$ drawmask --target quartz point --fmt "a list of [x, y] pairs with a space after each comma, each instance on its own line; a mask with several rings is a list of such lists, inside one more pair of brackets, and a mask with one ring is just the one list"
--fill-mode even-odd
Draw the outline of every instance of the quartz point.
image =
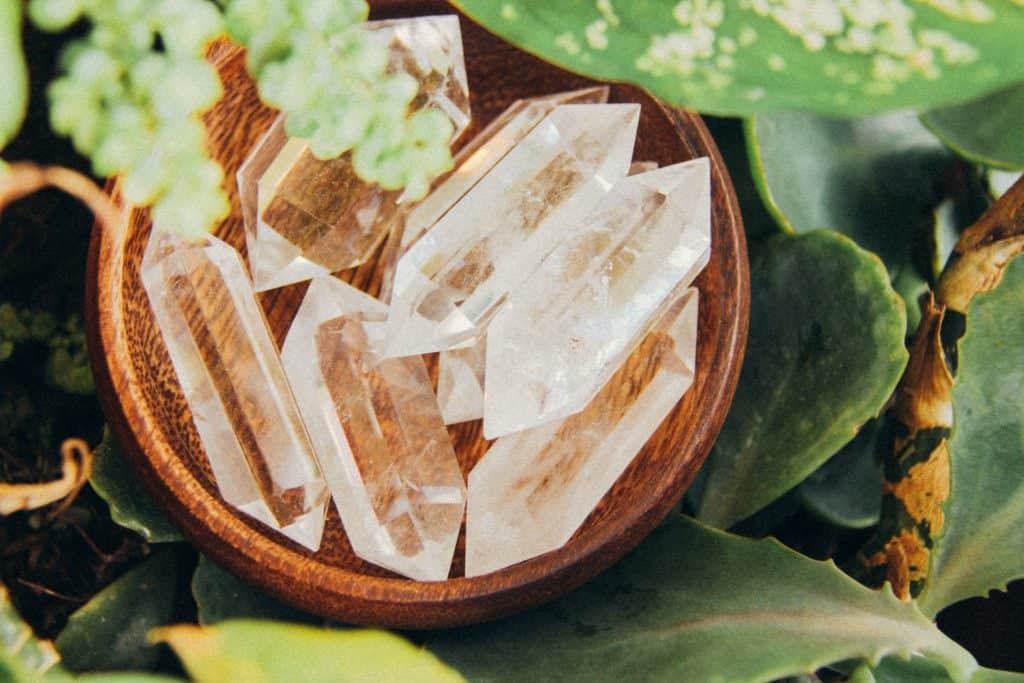
[[566, 418], [498, 439], [469, 475], [466, 552], [466, 577], [492, 572], [561, 547], [571, 538], [689, 388], [694, 378], [698, 315], [698, 290], [679, 287], [671, 296], [666, 312], [585, 410]]
[[418, 238], [401, 258], [396, 269], [387, 333], [386, 356], [401, 356], [445, 350], [472, 343], [480, 337], [491, 317], [512, 291], [519, 287], [616, 182], [627, 175], [641, 109], [637, 104], [559, 105], [509, 152], [427, 232]]
[[[246, 232], [249, 263], [256, 291], [264, 291], [365, 263], [388, 232], [401, 221], [410, 204], [399, 191], [386, 191], [355, 176], [350, 152], [331, 160], [315, 159], [306, 141], [287, 136], [282, 115], [258, 142], [236, 175]], [[446, 114], [454, 125], [453, 141], [469, 125], [469, 98], [458, 17], [449, 15], [369, 22], [359, 28], [388, 43], [390, 72], [403, 71], [415, 77], [421, 87], [409, 110], [434, 108]]]
[[486, 340], [482, 339], [468, 348], [443, 351], [439, 356], [437, 396], [445, 423], [449, 425], [469, 421], [483, 417], [484, 393], [484, 375], [486, 351]]
[[643, 338], [671, 292], [679, 285], [689, 285], [705, 266], [710, 254], [710, 166], [706, 157], [627, 177], [615, 185], [567, 240], [557, 247], [522, 286], [513, 292], [488, 327], [484, 399], [484, 436], [493, 439], [581, 411]]
[[401, 228], [392, 232], [382, 260], [385, 265], [381, 297], [385, 301], [390, 300], [390, 290], [397, 261], [420, 236], [429, 229], [555, 107], [564, 104], [597, 104], [607, 102], [609, 91], [608, 86], [598, 86], [584, 89], [559, 93], [516, 101], [467, 144], [454, 158], [454, 170], [448, 174], [426, 198], [410, 208]]
[[332, 276], [313, 279], [282, 348], [282, 360], [349, 540], [356, 554], [365, 560], [417, 580], [436, 581], [447, 579], [465, 507], [465, 483], [421, 356], [384, 359], [375, 350], [383, 335], [387, 306]]
[[231, 505], [314, 551], [319, 548], [325, 522], [328, 490], [290, 388], [263, 313], [256, 300], [240, 256], [233, 248], [211, 235], [191, 244], [168, 233], [152, 232], [141, 265], [141, 279], [223, 499]]

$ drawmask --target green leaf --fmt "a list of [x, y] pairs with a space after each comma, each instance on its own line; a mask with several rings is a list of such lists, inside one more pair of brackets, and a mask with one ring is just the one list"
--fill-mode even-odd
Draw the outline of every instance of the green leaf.
[[[931, 107], [968, 100], [1024, 80], [1024, 64], [1017, 36], [1024, 31], [1024, 7], [1008, 2], [947, 3], [894, 0], [884, 6], [826, 0], [800, 4], [772, 1], [742, 3], [717, 0], [651, 0], [644, 2], [565, 0], [456, 0], [458, 6], [491, 31], [555, 64], [599, 79], [635, 82], [667, 101], [707, 112], [744, 115], [755, 112], [801, 109], [849, 116], [909, 107]], [[956, 16], [983, 9], [974, 16]], [[946, 14], [937, 8], [952, 7]]]
[[1024, 84], [1020, 84], [965, 104], [933, 110], [922, 115], [922, 121], [953, 150], [963, 157], [987, 166], [1010, 169], [1024, 169], [1024, 129], [1021, 125], [1021, 115], [1024, 110]]
[[361, 681], [390, 681], [439, 683], [461, 681], [461, 676], [429, 653], [390, 633], [372, 630], [341, 631], [263, 621], [238, 620], [205, 627], [185, 625], [160, 629], [154, 634], [173, 648], [196, 683], [230, 681], [283, 681], [300, 680], [306, 683], [341, 683]]
[[0, 0], [0, 74], [2, 74], [3, 86], [0, 90], [0, 151], [14, 137], [20, 128], [26, 114], [28, 101], [28, 75], [22, 48], [21, 30], [22, 22], [22, 0]]
[[935, 273], [934, 208], [941, 199], [937, 190], [939, 176], [955, 162], [955, 157], [910, 112], [846, 120], [798, 112], [787, 112], [754, 116], [748, 122], [747, 131], [755, 181], [766, 203], [783, 228], [801, 233], [827, 227], [841, 232], [883, 260], [895, 285], [909, 307], [911, 331], [917, 324], [917, 299]]
[[261, 619], [311, 623], [317, 621], [314, 617], [277, 601], [244, 582], [203, 555], [200, 558], [191, 583], [192, 593], [196, 603], [199, 624], [210, 625], [230, 619]]
[[36, 680], [46, 672], [60, 673], [58, 663], [60, 658], [50, 641], [40, 641], [34, 635], [30, 627], [24, 622], [12, 603], [7, 588], [0, 583], [0, 680], [18, 683], [22, 681]]
[[[860, 664], [850, 675], [850, 680], [857, 680], [866, 683], [947, 683], [952, 680], [941, 664], [920, 656], [915, 656], [909, 659], [894, 657], [887, 657], [874, 668], [867, 663]], [[979, 668], [970, 679], [972, 683], [1021, 683], [1024, 679], [1024, 674], [985, 668]]]
[[174, 542], [184, 540], [180, 533], [155, 506], [130, 469], [109, 430], [105, 430], [103, 441], [94, 451], [94, 460], [90, 483], [99, 496], [105, 500], [110, 509], [111, 518], [118, 524], [138, 533], [149, 543]]
[[779, 233], [780, 229], [773, 217], [766, 208], [751, 172], [743, 124], [741, 119], [706, 116], [704, 119], [726, 164], [738, 201], [748, 243], [754, 243]]
[[972, 596], [985, 596], [990, 589], [1004, 588], [1008, 581], [1024, 575], [1024, 397], [1024, 315], [1024, 258], [1018, 257], [1008, 264], [996, 289], [976, 296], [968, 308], [966, 330], [960, 342], [958, 371], [952, 391], [954, 425], [949, 447], [951, 473], [950, 496], [945, 508], [945, 523], [931, 555], [930, 580], [920, 598], [922, 609], [932, 616], [947, 605]]
[[869, 527], [878, 522], [881, 508], [882, 467], [878, 452], [879, 440], [884, 428], [884, 418], [868, 421], [858, 433], [856, 437], [809, 476], [800, 486], [799, 491], [805, 506], [828, 522], [838, 526], [857, 529]]
[[441, 633], [427, 646], [474, 681], [486, 682], [572, 679], [597, 683], [604, 681], [727, 681], [734, 683], [767, 681], [808, 672], [840, 659], [861, 658], [874, 661], [888, 654], [922, 652], [942, 662], [957, 680], [966, 680], [977, 666], [970, 654], [943, 635], [912, 603], [899, 602], [888, 590], [874, 591], [859, 584], [828, 562], [813, 561], [771, 540], [755, 541], [708, 528], [688, 518], [680, 517], [660, 528], [623, 562], [579, 590], [548, 607], [501, 622]]
[[887, 274], [879, 259], [836, 232], [822, 231], [800, 235], [781, 235], [769, 240], [751, 264], [751, 311], [748, 344], [739, 386], [730, 412], [707, 465], [707, 479], [697, 516], [723, 529], [747, 517], [795, 486], [855, 436], [860, 426], [880, 411], [898, 381], [908, 358], [903, 343], [905, 324], [904, 306], [888, 282]]
[[144, 668], [154, 664], [159, 654], [159, 648], [152, 646], [146, 637], [150, 629], [167, 624], [173, 620], [178, 599], [180, 578], [192, 553], [184, 546], [172, 545], [160, 548], [155, 553], [104, 589], [71, 616], [55, 643], [67, 668], [75, 671]]

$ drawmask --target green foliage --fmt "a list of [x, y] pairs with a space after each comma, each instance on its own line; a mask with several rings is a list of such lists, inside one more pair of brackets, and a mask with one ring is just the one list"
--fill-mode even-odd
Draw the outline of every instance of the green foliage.
[[963, 157], [988, 166], [1010, 169], [1024, 169], [1024, 128], [1020, 125], [1021, 113], [1024, 109], [1024, 83], [969, 103], [930, 111], [922, 116], [922, 121], [953, 150]]
[[1009, 580], [1024, 576], [1024, 454], [1024, 400], [1020, 391], [1024, 383], [1024, 321], [1024, 258], [1018, 257], [1007, 266], [1001, 282], [993, 291], [976, 296], [967, 312], [967, 329], [959, 344], [959, 367], [953, 389], [954, 429], [949, 446], [951, 474], [950, 497], [945, 507], [945, 525], [932, 553], [930, 580], [920, 598], [923, 610], [932, 616], [947, 605], [969, 597], [986, 594], [990, 589], [1003, 588]]
[[57, 652], [49, 642], [39, 641], [32, 633], [30, 628], [21, 618], [10, 601], [7, 589], [0, 584], [0, 680], [19, 682], [38, 678], [47, 671], [53, 670], [59, 660]]
[[443, 683], [461, 681], [459, 674], [439, 661], [431, 654], [387, 632], [368, 630], [341, 631], [263, 621], [236, 620], [209, 627], [181, 626], [158, 630], [159, 637], [168, 642], [182, 661], [192, 679], [198, 683], [230, 681], [287, 681], [299, 679], [307, 683], [344, 683], [362, 681], [390, 681]]
[[563, 0], [457, 0], [458, 6], [497, 34], [554, 63], [595, 78], [636, 82], [668, 101], [708, 112], [737, 115], [794, 108], [850, 116], [908, 107], [927, 107], [963, 101], [1024, 80], [1024, 63], [1018, 37], [1024, 29], [1024, 6], [1009, 2], [930, 2], [842, 3], [835, 0], [807, 3], [760, 0], [748, 3], [719, 0], [653, 0], [646, 2]]
[[149, 543], [163, 543], [183, 540], [180, 533], [154, 505], [130, 469], [111, 434], [106, 431], [102, 442], [94, 451], [93, 470], [89, 482], [95, 491], [108, 504], [113, 521], [140, 534]]
[[87, 355], [85, 335], [77, 316], [73, 316], [59, 326], [52, 315], [47, 311], [20, 310], [4, 302], [0, 307], [0, 364], [9, 359], [18, 345], [26, 343], [45, 344], [50, 350], [46, 368], [46, 376], [50, 383], [69, 393], [85, 395], [92, 394], [95, 389]]
[[804, 505], [830, 523], [847, 528], [866, 528], [878, 522], [881, 508], [882, 468], [879, 449], [885, 423], [884, 419], [875, 419], [868, 422], [849, 443], [822, 465], [800, 485], [799, 490]]
[[833, 564], [809, 560], [772, 540], [754, 541], [707, 528], [688, 518], [679, 518], [655, 532], [640, 548], [609, 572], [550, 607], [497, 623], [442, 633], [427, 647], [476, 682], [571, 679], [590, 681], [727, 681], [734, 683], [767, 681], [808, 672], [840, 659], [876, 660], [888, 654], [923, 652], [942, 664], [955, 680], [967, 680], [977, 666], [969, 654], [947, 638], [910, 603], [899, 602], [890, 592], [869, 590], [840, 572]]
[[727, 420], [706, 466], [707, 476], [697, 516], [724, 529], [752, 514], [799, 483], [855, 436], [860, 426], [880, 411], [901, 376], [907, 357], [903, 342], [906, 324], [903, 304], [890, 286], [882, 262], [837, 233], [823, 231], [799, 235], [780, 235], [766, 242], [751, 264], [751, 316], [747, 350], [739, 386]]
[[170, 545], [160, 548], [151, 556], [101, 591], [69, 618], [68, 623], [55, 642], [66, 667], [75, 671], [145, 668], [154, 665], [160, 649], [149, 642], [148, 634], [151, 629], [168, 624], [174, 619], [177, 596], [176, 587], [188, 564], [191, 553], [186, 547]]
[[19, 129], [25, 116], [28, 100], [28, 77], [21, 45], [21, 0], [0, 0], [0, 73], [3, 79], [3, 87], [0, 91], [0, 151]]
[[227, 26], [233, 38], [248, 47], [248, 68], [258, 82], [261, 97], [269, 104], [285, 111], [288, 134], [308, 139], [313, 154], [322, 159], [332, 158], [352, 149], [354, 167], [359, 176], [392, 191], [406, 186], [409, 198], [423, 198], [433, 178], [452, 167], [448, 143], [454, 128], [443, 112], [425, 108], [406, 118], [407, 110], [417, 92], [419, 83], [407, 73], [387, 73], [388, 47], [367, 32], [350, 27], [366, 18], [368, 10], [365, 0], [286, 0], [230, 0], [226, 7]]
[[917, 296], [926, 288], [926, 283], [934, 278], [935, 217], [931, 212], [941, 199], [937, 191], [939, 176], [953, 165], [954, 156], [910, 112], [846, 120], [796, 112], [758, 115], [748, 121], [747, 129], [754, 179], [763, 197], [782, 228], [800, 233], [827, 227], [840, 231], [882, 259], [896, 288], [907, 302], [910, 332], [917, 326]]
[[[876, 666], [863, 663], [851, 672], [849, 680], [865, 683], [948, 683], [952, 680], [941, 665], [922, 656], [915, 656], [908, 659], [897, 657], [888, 657]], [[1024, 679], [1024, 674], [1015, 673], [985, 668], [979, 668], [971, 678], [971, 683], [1021, 683]]]
[[192, 592], [197, 608], [198, 620], [201, 625], [211, 625], [228, 620], [252, 619], [315, 623], [316, 619], [310, 615], [276, 601], [238, 578], [203, 555], [200, 558], [191, 582]]
[[32, 0], [29, 6], [32, 19], [42, 30], [60, 31], [82, 17], [92, 24], [86, 37], [71, 42], [61, 57], [64, 74], [49, 86], [51, 124], [56, 132], [70, 136], [77, 150], [91, 158], [94, 172], [100, 176], [124, 174], [124, 194], [133, 202], [153, 205], [154, 226], [192, 236], [205, 232], [213, 221], [227, 213], [227, 200], [221, 188], [224, 173], [206, 154], [203, 127], [197, 116], [219, 97], [221, 90], [217, 73], [203, 58], [205, 47], [223, 28], [218, 10], [205, 0], [123, 0]]

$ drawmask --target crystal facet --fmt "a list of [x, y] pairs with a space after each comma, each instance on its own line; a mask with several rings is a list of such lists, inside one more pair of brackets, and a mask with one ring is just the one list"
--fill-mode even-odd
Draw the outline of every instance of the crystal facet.
[[697, 290], [680, 288], [671, 296], [672, 305], [618, 371], [581, 413], [497, 440], [469, 475], [467, 518], [466, 576], [475, 576], [495, 571], [560, 547], [570, 539], [687, 390], [693, 381], [697, 331]]
[[467, 144], [454, 158], [454, 170], [423, 200], [411, 208], [405, 219], [401, 230], [393, 231], [382, 259], [385, 271], [382, 281], [381, 299], [390, 300], [391, 286], [397, 261], [418, 237], [428, 230], [555, 107], [564, 104], [606, 103], [609, 92], [607, 85], [516, 101]]
[[166, 233], [153, 232], [140, 266], [143, 283], [223, 500], [312, 550], [319, 548], [326, 516], [327, 488], [277, 354], [267, 323], [254, 296], [240, 256], [230, 246], [210, 235], [198, 243], [188, 243]]
[[584, 408], [644, 336], [677, 285], [688, 285], [706, 264], [710, 253], [710, 169], [707, 157], [631, 176], [620, 181], [583, 221], [583, 226], [551, 253], [525, 284], [514, 291], [488, 327], [483, 431], [486, 438], [495, 438], [576, 413]]
[[383, 359], [373, 350], [380, 343], [387, 306], [335, 278], [325, 277], [312, 281], [282, 348], [282, 360], [353, 550], [363, 559], [417, 580], [434, 581], [447, 579], [465, 506], [465, 484], [422, 357]]
[[[382, 239], [401, 220], [409, 205], [399, 191], [386, 191], [355, 176], [350, 153], [329, 161], [314, 158], [305, 140], [287, 137], [283, 116], [277, 119], [236, 174], [247, 236], [248, 259], [257, 291], [275, 288], [364, 263]], [[458, 18], [452, 15], [369, 22], [363, 28], [389, 44], [389, 71], [406, 71], [418, 81], [421, 90], [409, 109], [434, 108], [446, 114], [454, 124], [456, 138], [469, 124], [469, 99]]]
[[444, 351], [439, 355], [438, 378], [438, 400], [446, 424], [454, 424], [481, 418], [483, 414], [484, 396], [484, 375], [486, 352], [486, 340], [482, 339], [468, 348]]
[[398, 262], [389, 317], [386, 354], [393, 357], [451, 349], [479, 338], [491, 316], [513, 290], [523, 283], [557, 244], [628, 171], [639, 118], [639, 105], [631, 104], [559, 105], [501, 160], [427, 232], [418, 239]]

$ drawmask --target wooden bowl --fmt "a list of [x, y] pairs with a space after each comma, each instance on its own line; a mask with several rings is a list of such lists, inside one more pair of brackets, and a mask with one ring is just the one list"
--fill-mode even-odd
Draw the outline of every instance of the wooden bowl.
[[[281, 600], [312, 612], [352, 623], [401, 628], [445, 627], [481, 621], [524, 610], [575, 588], [629, 551], [673, 509], [705, 458], [721, 426], [734, 393], [746, 338], [749, 299], [748, 268], [741, 219], [730, 179], [714, 142], [698, 115], [667, 107], [633, 86], [612, 85], [611, 100], [641, 103], [642, 113], [634, 159], [670, 164], [701, 156], [711, 157], [713, 205], [711, 262], [697, 281], [701, 294], [697, 372], [692, 387], [569, 543], [560, 549], [489, 575], [464, 579], [462, 568], [464, 537], [460, 539], [450, 580], [430, 584], [407, 580], [355, 557], [332, 504], [321, 549], [313, 554], [222, 502], [140, 280], [139, 267], [150, 229], [148, 211], [126, 206], [120, 231], [94, 230], [89, 256], [87, 315], [92, 362], [107, 418], [128, 459], [153, 497], [196, 546], [223, 566]], [[594, 82], [539, 61], [462, 18], [462, 30], [472, 98], [473, 126], [470, 137], [516, 99], [585, 87]], [[232, 214], [217, 227], [216, 234], [245, 253], [242, 220], [233, 177], [251, 147], [276, 115], [260, 102], [245, 69], [243, 52], [222, 42], [209, 51], [224, 81], [224, 98], [205, 116], [212, 156], [225, 167]], [[280, 345], [307, 286], [297, 285], [259, 295]], [[487, 448], [478, 421], [451, 429], [456, 450], [466, 475]], [[375, 3], [375, 18], [454, 12], [446, 3], [399, 1]], [[372, 261], [341, 276], [373, 294], [379, 289], [379, 273]]]

